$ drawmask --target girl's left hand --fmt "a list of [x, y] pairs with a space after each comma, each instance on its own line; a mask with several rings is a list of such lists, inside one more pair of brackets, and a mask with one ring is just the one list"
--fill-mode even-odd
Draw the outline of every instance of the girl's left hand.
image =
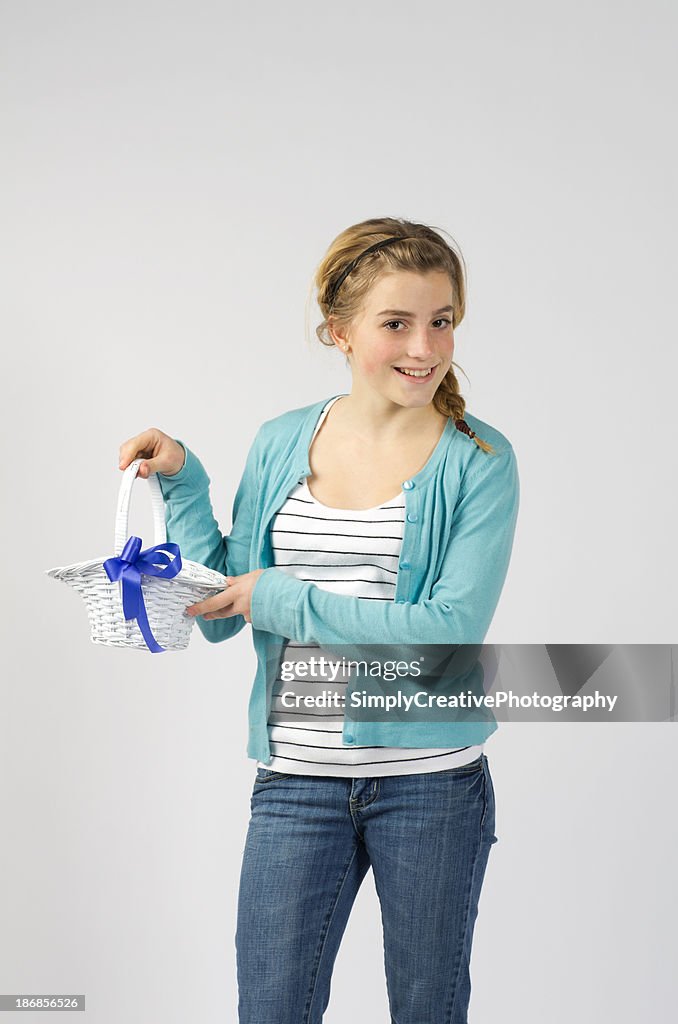
[[213, 597], [186, 607], [187, 614], [193, 617], [199, 615], [207, 620], [230, 617], [239, 614], [244, 616], [246, 622], [251, 623], [251, 596], [257, 580], [264, 570], [260, 569], [235, 577], [226, 577], [229, 585], [226, 589]]

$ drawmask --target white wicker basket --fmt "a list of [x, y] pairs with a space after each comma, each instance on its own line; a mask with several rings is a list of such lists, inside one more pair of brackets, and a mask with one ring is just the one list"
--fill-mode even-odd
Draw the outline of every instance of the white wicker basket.
[[[141, 574], [141, 593], [150, 629], [155, 640], [164, 650], [173, 651], [183, 650], [188, 646], [194, 619], [186, 614], [185, 607], [223, 591], [228, 585], [222, 574], [181, 556], [181, 569], [173, 578], [163, 578]], [[149, 650], [136, 619], [125, 619], [122, 598], [122, 579], [111, 582], [104, 566], [105, 557], [47, 570], [47, 574], [70, 585], [82, 595], [87, 605], [92, 643]], [[129, 508], [132, 489], [142, 459], [137, 459], [124, 471], [119, 492], [115, 526], [115, 557], [121, 556], [128, 539]], [[167, 544], [164, 503], [157, 477], [152, 475], [147, 478], [152, 504], [155, 546]]]

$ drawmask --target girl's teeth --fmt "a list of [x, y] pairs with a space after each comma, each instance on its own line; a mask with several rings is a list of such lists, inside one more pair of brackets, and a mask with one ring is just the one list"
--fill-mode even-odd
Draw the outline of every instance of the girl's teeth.
[[395, 368], [400, 372], [405, 375], [415, 377], [425, 377], [431, 374], [432, 367], [425, 371], [408, 371], [404, 369], [400, 368]]

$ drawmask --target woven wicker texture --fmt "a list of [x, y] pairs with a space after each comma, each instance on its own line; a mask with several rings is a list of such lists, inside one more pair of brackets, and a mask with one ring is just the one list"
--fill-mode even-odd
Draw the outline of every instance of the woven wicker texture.
[[[227, 586], [225, 577], [216, 571], [181, 556], [182, 568], [176, 576], [168, 580], [146, 575], [141, 576], [141, 588], [150, 627], [156, 641], [168, 651], [183, 650], [188, 646], [194, 621], [185, 611], [187, 606], [223, 591]], [[103, 565], [109, 555], [104, 557], [47, 570], [47, 575], [66, 583], [78, 591], [86, 602], [92, 642], [149, 651], [136, 620], [125, 620], [122, 603], [122, 581], [110, 582]], [[124, 471], [119, 493], [115, 524], [115, 555], [119, 557], [128, 538], [129, 509], [132, 489], [142, 459], [137, 459]], [[153, 475], [147, 478], [153, 510], [154, 545], [162, 545], [167, 542], [163, 497], [157, 478]]]

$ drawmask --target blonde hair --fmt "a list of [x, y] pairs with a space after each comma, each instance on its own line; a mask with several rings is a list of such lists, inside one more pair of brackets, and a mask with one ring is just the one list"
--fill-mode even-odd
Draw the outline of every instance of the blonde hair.
[[[316, 336], [324, 346], [335, 347], [328, 329], [330, 324], [347, 328], [363, 307], [367, 294], [383, 273], [397, 271], [425, 273], [436, 271], [448, 273], [453, 289], [452, 327], [456, 328], [465, 314], [466, 292], [466, 276], [464, 260], [456, 244], [450, 246], [435, 229], [426, 225], [397, 218], [374, 218], [348, 227], [334, 239], [316, 270], [313, 281], [318, 305], [325, 319], [316, 328]], [[438, 412], [454, 419], [457, 428], [466, 434], [486, 453], [495, 454], [492, 446], [475, 435], [464, 419], [465, 401], [460, 392], [453, 361], [433, 397], [433, 404]], [[363, 256], [336, 289], [337, 283], [351, 261], [362, 254], [370, 245], [395, 236], [403, 239]]]

